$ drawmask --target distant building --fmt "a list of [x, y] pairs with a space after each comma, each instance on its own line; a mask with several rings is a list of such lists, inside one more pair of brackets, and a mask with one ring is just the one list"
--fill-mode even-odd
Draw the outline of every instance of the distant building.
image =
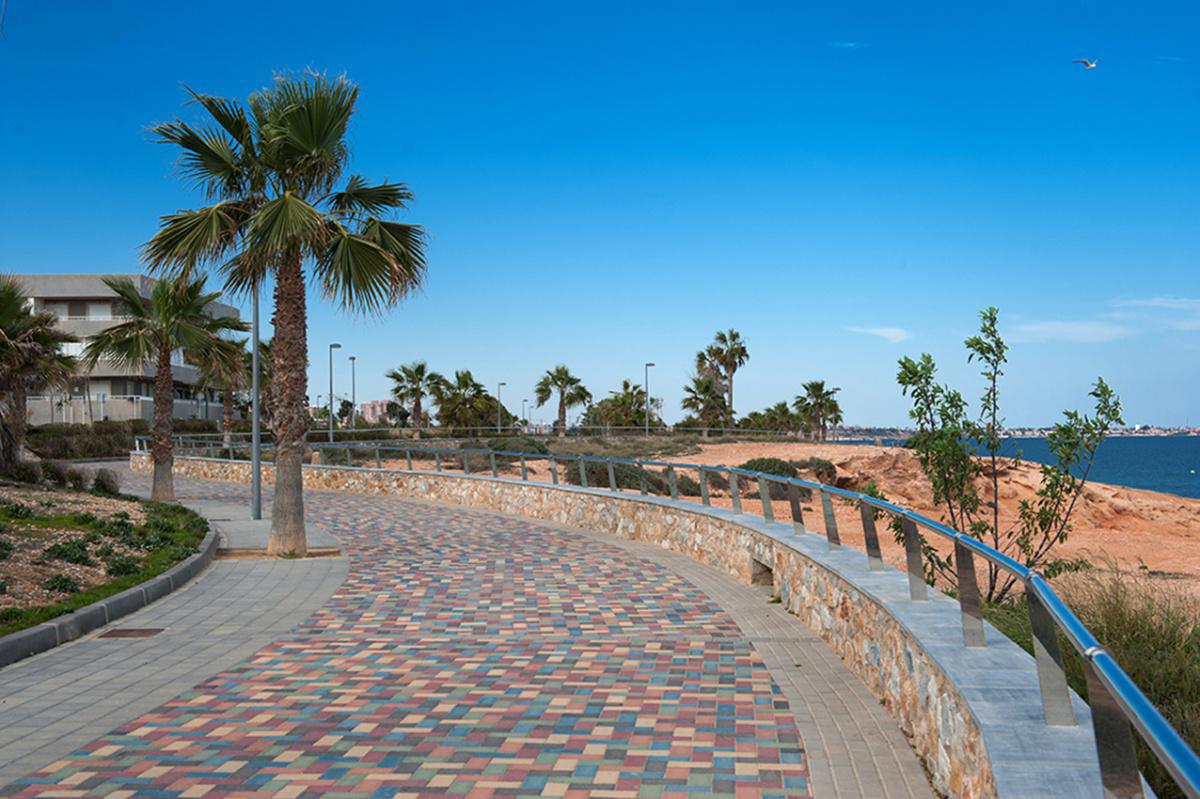
[[366, 422], [372, 424], [382, 424], [387, 422], [387, 412], [388, 400], [372, 400], [360, 404], [359, 413]]
[[[127, 368], [101, 360], [89, 374], [82, 374], [64, 390], [29, 398], [29, 421], [33, 424], [60, 422], [86, 423], [90, 420], [117, 420], [142, 419], [152, 422], [154, 366]], [[102, 279], [106, 277], [128, 278], [146, 298], [157, 281], [139, 274], [104, 275], [90, 274], [39, 274], [11, 276], [32, 300], [34, 311], [54, 313], [59, 319], [59, 327], [79, 337], [80, 341], [64, 347], [65, 354], [79, 355], [90, 337], [121, 320], [119, 301]], [[222, 413], [219, 392], [197, 390], [198, 369], [183, 362], [182, 352], [172, 356], [175, 418], [220, 420]], [[220, 303], [212, 303], [212, 314], [239, 317], [238, 309]]]

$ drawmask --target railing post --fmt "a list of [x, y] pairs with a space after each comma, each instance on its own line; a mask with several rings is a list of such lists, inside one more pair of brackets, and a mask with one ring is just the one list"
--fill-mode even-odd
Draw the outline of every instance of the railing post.
[[550, 464], [552, 480], [552, 484], [557, 485], [559, 482], [557, 467], [557, 461], [552, 455], [549, 460], [550, 460]]
[[406, 449], [405, 452], [406, 461], [406, 465], [408, 472], [413, 470], [412, 452], [410, 449]]
[[586, 465], [584, 458], [581, 455], [578, 460], [578, 467], [581, 487], [588, 487], [588, 479]]
[[702, 468], [699, 471], [699, 481], [702, 501], [703, 505], [707, 506], [711, 504], [710, 497], [707, 471]]
[[969, 647], [986, 646], [981, 605], [981, 598], [974, 563], [973, 552], [959, 541], [955, 540], [955, 561], [957, 576], [958, 595], [962, 619], [964, 644]]
[[353, 452], [351, 447], [347, 446], [345, 450], [346, 452], [346, 458], [347, 466], [353, 466]]
[[607, 464], [607, 472], [610, 490], [610, 491], [614, 492], [618, 491], [618, 488], [615, 474], [614, 465], [610, 460]]
[[376, 447], [374, 451], [375, 465], [377, 469], [382, 468], [381, 453], [380, 448]]
[[794, 530], [797, 534], [801, 534], [805, 532], [805, 526], [800, 495], [801, 487], [794, 483], [788, 483], [788, 497]]
[[868, 555], [869, 567], [871, 571], [878, 571], [884, 568], [879, 540], [875, 522], [875, 510], [866, 503], [860, 501], [860, 510], [864, 534], [865, 547]]
[[738, 514], [742, 513], [742, 501], [739, 483], [736, 472], [729, 470], [729, 481], [730, 494], [734, 513]]
[[828, 544], [831, 549], [837, 549], [841, 547], [839, 533], [830, 495], [825, 491], [821, 491], [821, 499], [824, 525]]
[[764, 476], [760, 475], [758, 479], [760, 499], [764, 518], [767, 522], [774, 522], [775, 518], [770, 493], [768, 479]]
[[649, 492], [647, 475], [644, 466], [639, 462], [638, 466], [639, 476], [639, 486], [641, 495], [646, 496]]
[[1044, 716], [1047, 726], [1073, 726], [1076, 722], [1065, 672], [1057, 628], [1052, 617], [1040, 599], [1027, 583], [1025, 594], [1030, 619], [1035, 659], [1043, 704]]
[[668, 485], [670, 496], [672, 500], [678, 500], [679, 497], [677, 475], [673, 466], [668, 466], [666, 472], [667, 470]]
[[915, 523], [906, 517], [901, 517], [903, 539], [906, 555], [906, 562], [910, 591], [910, 598], [914, 600], [928, 600], [928, 587], [924, 578], [924, 566], [920, 535], [917, 530]]
[[439, 472], [442, 471], [441, 454], [440, 452], [435, 452], [435, 470]]
[[524, 482], [528, 480], [528, 474], [526, 460], [523, 453], [520, 457], [521, 478]]
[[1088, 655], [1083, 657], [1088, 699], [1091, 710], [1094, 734], [1105, 796], [1111, 796], [1117, 799], [1141, 799], [1143, 792], [1129, 720], [1097, 674], [1091, 656], [1111, 657], [1103, 647], [1089, 651]]
[[462, 469], [465, 474], [470, 474], [469, 459], [468, 454], [464, 453], [461, 457]]
[[498, 472], [496, 456], [494, 452], [489, 454], [489, 458], [492, 478], [498, 477]]

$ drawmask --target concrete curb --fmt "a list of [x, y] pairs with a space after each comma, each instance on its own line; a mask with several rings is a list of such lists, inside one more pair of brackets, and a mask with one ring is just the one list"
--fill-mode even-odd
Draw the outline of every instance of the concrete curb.
[[216, 552], [219, 535], [210, 522], [210, 528], [195, 553], [159, 575], [136, 586], [36, 626], [0, 637], [0, 668], [79, 638], [134, 612], [182, 587], [202, 572], [212, 561]]

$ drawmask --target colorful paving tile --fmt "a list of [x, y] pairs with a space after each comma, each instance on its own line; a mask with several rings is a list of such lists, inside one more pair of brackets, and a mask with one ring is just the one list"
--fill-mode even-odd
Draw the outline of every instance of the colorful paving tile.
[[[808, 797], [807, 759], [788, 706], [761, 660], [728, 616], [693, 585], [663, 568], [593, 540], [506, 517], [377, 497], [312, 494], [309, 515], [335, 530], [352, 560], [350, 576], [331, 601], [287, 636], [237, 665], [15, 785], [17, 797], [191, 798], [196, 797], [534, 797]], [[244, 489], [226, 484], [186, 483], [187, 495], [227, 500], [244, 498]]]

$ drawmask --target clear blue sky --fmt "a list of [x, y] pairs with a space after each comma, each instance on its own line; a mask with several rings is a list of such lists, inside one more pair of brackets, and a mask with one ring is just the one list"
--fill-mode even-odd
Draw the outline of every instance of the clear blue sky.
[[[418, 358], [445, 372], [468, 366], [517, 410], [543, 369], [564, 361], [600, 396], [652, 360], [651, 388], [672, 420], [695, 353], [718, 328], [737, 327], [748, 341], [752, 359], [735, 379], [739, 413], [794, 395], [803, 379], [823, 378], [839, 387], [848, 423], [902, 423], [907, 416], [893, 377], [898, 356], [932, 351], [948, 378], [975, 397], [979, 388], [960, 348], [981, 306], [998, 305], [1013, 351], [1003, 399], [1010, 424], [1048, 424], [1063, 407], [1082, 405], [1091, 380], [1102, 373], [1123, 396], [1131, 423], [1200, 424], [1200, 292], [1196, 268], [1200, 245], [1200, 12], [1193, 3], [1027, 3], [862, 4], [284, 3], [10, 2], [0, 49], [0, 271], [131, 271], [160, 214], [199, 203], [173, 176], [172, 151], [149, 142], [145, 125], [184, 112], [181, 85], [242, 98], [282, 69], [344, 72], [362, 87], [352, 132], [354, 171], [408, 182], [418, 197], [410, 217], [430, 230], [429, 275], [424, 291], [382, 320], [352, 319], [320, 304], [311, 315], [311, 395], [326, 391], [326, 342], [339, 340], [338, 393], [349, 386], [348, 354], [358, 355], [358, 399], [385, 397], [384, 370]], [[1099, 57], [1095, 71], [1070, 61]]]

